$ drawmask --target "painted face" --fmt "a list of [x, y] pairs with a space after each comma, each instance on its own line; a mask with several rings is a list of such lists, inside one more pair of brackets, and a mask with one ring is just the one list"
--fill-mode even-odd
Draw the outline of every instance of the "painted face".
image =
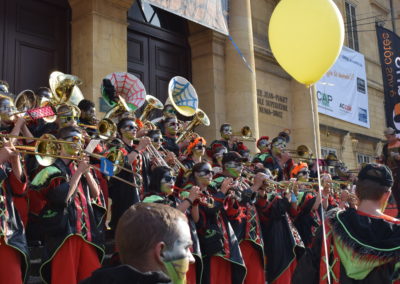
[[82, 136], [83, 135], [78, 132], [72, 132], [70, 135], [63, 140], [70, 142], [74, 142], [76, 144], [62, 144], [62, 147], [65, 153], [69, 155], [74, 156], [78, 154], [80, 149], [83, 147], [84, 143], [84, 141]]
[[241, 162], [231, 161], [224, 164], [224, 167], [228, 172], [231, 176], [235, 178], [240, 176], [242, 172], [243, 168], [243, 164]]
[[176, 116], [176, 112], [173, 106], [169, 105], [165, 106], [165, 107], [163, 111], [164, 116], [167, 117], [174, 117]]
[[81, 114], [81, 118], [85, 120], [92, 120], [95, 116], [95, 109], [96, 108], [92, 107], [90, 108], [86, 111], [82, 111]]
[[270, 142], [269, 144], [269, 141], [266, 139], [262, 139], [264, 140], [259, 141], [258, 146], [257, 146], [259, 150], [263, 152], [264, 151], [268, 150]]
[[7, 99], [2, 99], [0, 103], [0, 113], [1, 121], [5, 122], [6, 123], [11, 122], [10, 118], [12, 113], [15, 111], [15, 108], [11, 101]]
[[226, 140], [229, 140], [232, 134], [232, 127], [230, 126], [225, 126], [224, 128], [223, 126], [221, 133], [221, 137]]
[[211, 165], [207, 164], [204, 164], [199, 170], [194, 173], [196, 181], [198, 184], [205, 185], [205, 186], [209, 185], [213, 178], [214, 173], [212, 170]]
[[300, 181], [304, 182], [308, 181], [310, 172], [307, 168], [304, 168], [300, 170], [297, 175], [297, 179]]
[[178, 124], [176, 119], [174, 119], [170, 120], [170, 121], [166, 123], [165, 128], [166, 132], [171, 135], [176, 135], [178, 128]]
[[71, 115], [66, 115], [64, 116], [59, 116], [60, 125], [61, 127], [74, 126], [76, 125], [78, 118], [78, 117]]
[[192, 151], [194, 155], [201, 156], [203, 156], [205, 152], [205, 145], [201, 144], [203, 143], [199, 143], [194, 147], [193, 147]]
[[176, 226], [179, 231], [179, 237], [174, 243], [172, 247], [167, 247], [163, 250], [162, 255], [163, 262], [167, 273], [171, 279], [173, 284], [182, 284], [186, 283], [186, 274], [189, 268], [189, 263], [194, 263], [194, 259], [192, 254], [190, 250], [192, 246], [191, 236], [189, 227], [187, 223], [183, 219], [178, 219]]
[[130, 120], [131, 121], [128, 121], [122, 126], [120, 130], [123, 138], [124, 138], [128, 140], [134, 140], [136, 137], [136, 132], [137, 134], [138, 127], [135, 122]]
[[151, 137], [152, 143], [152, 145], [158, 150], [161, 146], [163, 142], [163, 138], [161, 134], [155, 134]]
[[273, 143], [272, 146], [272, 152], [276, 155], [282, 154], [282, 153], [286, 147], [286, 141], [282, 139], [279, 139]]
[[161, 180], [161, 192], [167, 194], [165, 195], [169, 195], [173, 193], [173, 187], [175, 183], [176, 178], [173, 176], [171, 172], [166, 172], [168, 173], [165, 173]]

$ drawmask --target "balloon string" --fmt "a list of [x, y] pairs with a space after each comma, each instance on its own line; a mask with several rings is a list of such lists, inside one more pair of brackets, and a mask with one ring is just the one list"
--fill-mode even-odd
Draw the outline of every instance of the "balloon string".
[[[314, 107], [315, 99], [316, 98], [315, 89], [315, 85], [309, 85], [311, 105], [313, 125], [314, 139], [314, 144], [316, 156], [317, 167], [318, 189], [322, 201], [322, 190], [320, 172], [319, 162], [320, 158], [320, 153], [317, 141], [318, 137], [317, 136], [317, 131], [316, 127], [320, 127], [316, 125], [316, 117], [318, 114], [318, 105], [316, 110]], [[327, 244], [325, 225], [325, 218], [324, 209], [322, 205], [321, 208], [321, 215], [323, 235], [323, 240], [326, 262], [325, 260], [326, 266], [328, 284], [332, 283], [331, 282], [330, 272], [329, 259]]]

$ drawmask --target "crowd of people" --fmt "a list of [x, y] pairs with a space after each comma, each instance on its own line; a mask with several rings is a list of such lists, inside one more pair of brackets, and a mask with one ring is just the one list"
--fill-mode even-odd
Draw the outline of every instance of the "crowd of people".
[[[0, 168], [1, 187], [0, 202], [0, 283], [25, 283], [29, 277], [29, 246], [42, 245], [45, 249], [39, 273], [44, 283], [203, 283], [207, 284], [236, 283], [256, 284], [275, 283], [399, 283], [400, 221], [383, 213], [393, 188], [398, 188], [396, 160], [400, 160], [400, 153], [393, 154], [397, 137], [384, 150], [384, 162], [391, 161], [390, 169], [382, 164], [366, 164], [357, 175], [332, 175], [327, 170], [327, 161], [304, 157], [293, 157], [286, 147], [290, 140], [290, 131], [284, 130], [272, 139], [263, 135], [255, 141], [258, 152], [253, 157], [243, 141], [249, 138], [234, 134], [229, 123], [220, 126], [221, 137], [209, 143], [195, 132], [177, 144], [177, 138], [188, 124], [179, 119], [173, 104], [165, 105], [160, 118], [139, 120], [134, 112], [122, 112], [112, 118], [106, 132], [98, 127], [94, 103], [84, 98], [77, 106], [67, 103], [57, 107], [53, 122], [46, 116], [33, 119], [15, 109], [13, 96], [4, 80], [0, 85], [0, 125], [1, 129]], [[104, 265], [104, 244], [107, 239], [115, 239], [115, 253], [110, 262]], [[52, 90], [42, 87], [34, 94], [40, 98], [52, 98]], [[105, 157], [114, 163], [111, 175], [101, 165]], [[115, 89], [110, 82], [103, 82], [110, 97], [115, 98]], [[396, 136], [392, 130], [384, 134]], [[318, 183], [319, 170], [322, 188]]]

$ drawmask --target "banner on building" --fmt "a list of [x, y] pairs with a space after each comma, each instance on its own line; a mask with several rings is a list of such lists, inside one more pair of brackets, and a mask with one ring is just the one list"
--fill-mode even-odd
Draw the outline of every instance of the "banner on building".
[[382, 27], [376, 26], [380, 59], [382, 70], [382, 75], [383, 79], [385, 108], [386, 122], [387, 126], [395, 129], [396, 133], [400, 133], [400, 37], [391, 31]]
[[228, 0], [142, 0], [142, 1], [185, 18], [189, 20], [205, 26], [212, 29], [224, 34], [227, 35], [229, 34], [228, 29], [227, 19], [228, 13]]
[[370, 127], [368, 103], [368, 96], [366, 72], [364, 55], [343, 45], [342, 52], [333, 66], [316, 85], [319, 110], [320, 113], [355, 124], [368, 128]]

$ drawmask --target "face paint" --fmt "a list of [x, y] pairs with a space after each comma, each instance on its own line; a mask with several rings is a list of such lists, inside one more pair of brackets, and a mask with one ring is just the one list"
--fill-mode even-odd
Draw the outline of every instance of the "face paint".
[[12, 122], [10, 118], [11, 118], [11, 114], [15, 111], [15, 108], [13, 104], [8, 99], [4, 99], [1, 101], [0, 108], [0, 117], [1, 121], [7, 124]]
[[232, 127], [230, 126], [226, 126], [222, 129], [221, 133], [221, 137], [226, 140], [229, 140], [232, 134]]
[[265, 139], [264, 139], [260, 141], [259, 140], [258, 146], [257, 146], [260, 151], [264, 151], [268, 150], [269, 146], [269, 141]]
[[163, 177], [160, 182], [161, 184], [161, 192], [167, 194], [165, 195], [169, 195], [173, 193], [173, 187], [175, 183], [176, 178], [170, 173], [172, 172], [167, 172]]
[[210, 165], [208, 164], [206, 165], [205, 165], [196, 172], [195, 173], [195, 177], [198, 184], [205, 185], [209, 185], [211, 182], [213, 178], [214, 173], [212, 170]]
[[218, 151], [218, 152], [214, 154], [214, 158], [219, 162], [221, 162], [223, 158], [223, 154], [227, 153], [227, 149], [226, 148], [222, 148], [222, 149]]
[[176, 119], [172, 120], [171, 120], [167, 123], [165, 128], [167, 133], [171, 135], [175, 135], [177, 132], [178, 128], [178, 124]]
[[235, 178], [240, 176], [243, 168], [243, 166], [240, 162], [236, 162], [232, 161], [227, 163], [224, 165], [225, 168], [231, 176]]
[[286, 143], [283, 139], [279, 139], [273, 143], [272, 146], [272, 152], [276, 155], [277, 155], [281, 154], [286, 147]]
[[193, 147], [192, 151], [194, 155], [200, 156], [204, 155], [205, 151], [205, 146], [202, 144], [200, 143], [198, 144], [194, 147]]
[[162, 135], [160, 134], [156, 134], [151, 137], [152, 143], [152, 144], [157, 150], [161, 147], [163, 140]]
[[64, 139], [66, 141], [71, 142], [75, 142], [75, 144], [62, 144], [62, 147], [66, 154], [73, 156], [77, 155], [82, 147], [83, 143], [83, 139], [81, 134], [76, 132], [72, 132], [70, 136]]
[[136, 135], [138, 128], [135, 122], [131, 121], [128, 121], [123, 127], [122, 125], [120, 132], [121, 130], [122, 137], [128, 140], [134, 140], [136, 137]]
[[180, 219], [177, 222], [177, 228], [180, 232], [179, 237], [174, 243], [172, 247], [166, 247], [162, 253], [162, 259], [167, 273], [171, 279], [174, 284], [186, 284], [186, 274], [189, 268], [189, 264], [194, 262], [194, 258], [190, 251], [192, 244], [189, 226], [184, 220]]
[[298, 172], [297, 177], [298, 181], [302, 181], [303, 182], [308, 181], [310, 172], [309, 171], [308, 169], [303, 169]]

